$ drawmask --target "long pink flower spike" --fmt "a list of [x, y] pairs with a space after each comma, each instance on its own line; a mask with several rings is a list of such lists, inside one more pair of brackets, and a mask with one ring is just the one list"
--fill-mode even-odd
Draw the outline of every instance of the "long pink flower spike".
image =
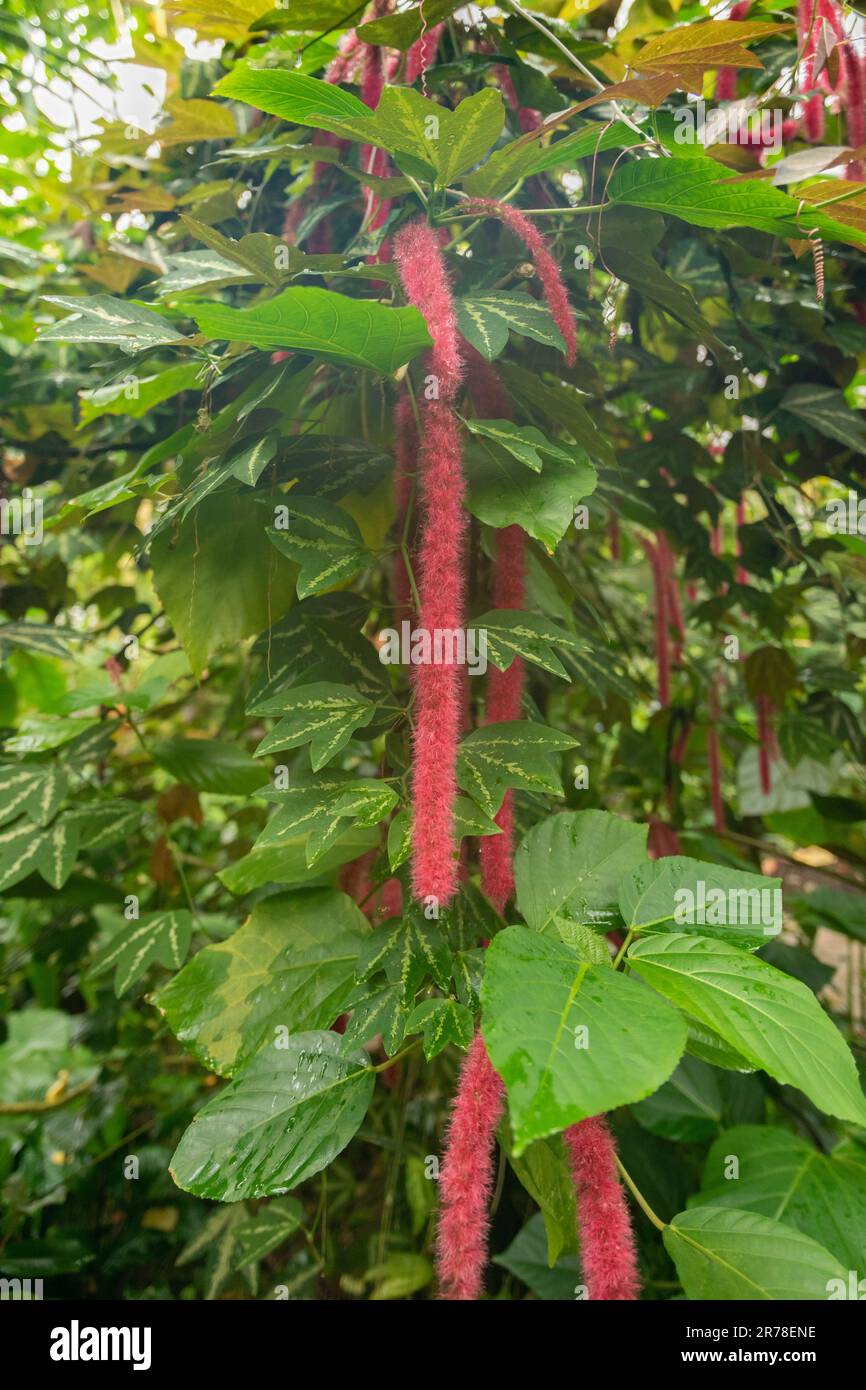
[[446, 1148], [439, 1179], [440, 1211], [437, 1234], [437, 1262], [440, 1297], [446, 1300], [477, 1300], [482, 1292], [484, 1271], [487, 1261], [490, 1198], [493, 1184], [495, 1137], [504, 1109], [504, 1086], [488, 1058], [481, 1034], [477, 1032], [462, 1067], [446, 1140]]
[[[514, 792], [509, 789], [495, 818], [501, 834], [482, 838], [479, 847], [482, 891], [501, 914], [514, 890], [513, 864], [514, 840]], [[493, 609], [521, 610], [525, 603], [525, 533], [519, 526], [513, 525], [497, 531], [493, 581]], [[467, 366], [470, 390], [478, 416], [484, 419], [511, 419], [511, 403], [494, 368], [474, 348], [467, 348]], [[486, 721], [490, 723], [518, 720], [521, 714], [524, 682], [524, 661], [518, 657], [505, 672], [491, 666], [487, 687]]]
[[473, 198], [461, 204], [461, 211], [495, 217], [501, 220], [525, 246], [532, 258], [538, 274], [550, 312], [562, 335], [566, 346], [566, 361], [570, 367], [577, 358], [577, 336], [574, 318], [561, 272], [549, 251], [545, 239], [526, 215], [518, 209], [493, 199]]
[[635, 1242], [626, 1197], [617, 1174], [615, 1144], [605, 1119], [596, 1115], [570, 1127], [564, 1133], [577, 1199], [583, 1275], [590, 1301], [632, 1301], [637, 1299], [640, 1288]]
[[[805, 44], [802, 56], [800, 82], [804, 90], [811, 90], [815, 84], [813, 79], [814, 55], [819, 29], [819, 20], [817, 16], [812, 24], [814, 0], [798, 0], [798, 40], [801, 46]], [[814, 143], [820, 141], [824, 134], [824, 98], [820, 92], [816, 92], [813, 96], [803, 100], [803, 128], [807, 139]]]
[[[462, 629], [464, 594], [463, 541], [466, 527], [461, 444], [453, 403], [463, 372], [452, 294], [438, 236], [425, 222], [418, 221], [401, 228], [394, 240], [394, 256], [408, 301], [423, 313], [434, 345], [428, 359], [428, 374], [439, 397], [422, 402], [419, 471], [421, 523], [418, 557], [419, 626], [428, 632]], [[461, 726], [460, 674], [456, 665], [419, 665], [415, 680], [416, 702], [413, 771], [413, 887], [417, 898], [435, 897], [441, 907], [448, 904], [458, 888], [458, 869], [454, 854], [457, 752]]]
[[[727, 67], [718, 68], [715, 89], [715, 101], [731, 101], [736, 98], [737, 80], [737, 68]], [[731, 21], [741, 21], [746, 18], [751, 7], [751, 0], [740, 0], [740, 2], [734, 5], [726, 18]]]

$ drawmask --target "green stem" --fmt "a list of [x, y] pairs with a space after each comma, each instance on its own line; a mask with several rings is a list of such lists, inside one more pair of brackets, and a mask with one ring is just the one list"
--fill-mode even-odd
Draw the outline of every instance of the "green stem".
[[372, 1071], [377, 1074], [384, 1071], [395, 1065], [408, 1055], [418, 1049], [422, 1043], [422, 1039], [419, 1037], [405, 1048], [390, 1058], [387, 1058], [382, 1062], [373, 1066]]
[[667, 1225], [658, 1217], [637, 1187], [617, 1155], [615, 1157], [616, 1165], [624, 1181], [638, 1204], [648, 1219], [659, 1231], [664, 1232]]

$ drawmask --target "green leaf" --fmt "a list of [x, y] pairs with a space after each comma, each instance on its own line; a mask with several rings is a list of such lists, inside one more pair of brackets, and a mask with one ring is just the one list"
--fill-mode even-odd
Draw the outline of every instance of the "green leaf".
[[391, 984], [399, 985], [402, 1005], [409, 1006], [426, 979], [430, 978], [440, 989], [447, 990], [452, 970], [451, 955], [440, 927], [435, 920], [427, 920], [420, 904], [413, 902], [396, 925], [384, 924], [367, 940], [358, 960], [357, 977], [360, 982], [368, 981], [382, 971]]
[[155, 963], [177, 971], [182, 966], [189, 949], [193, 925], [191, 914], [184, 910], [169, 910], [149, 913], [134, 921], [124, 921], [113, 937], [98, 953], [91, 968], [91, 974], [97, 976], [115, 966], [114, 991], [118, 998]]
[[581, 646], [577, 638], [546, 619], [514, 610], [494, 610], [473, 620], [472, 627], [487, 632], [487, 656], [500, 670], [507, 670], [516, 657], [522, 657], [552, 674], [568, 680], [568, 674], [552, 650], [555, 645], [577, 649]]
[[578, 161], [609, 149], [627, 148], [641, 142], [641, 136], [620, 121], [609, 123], [594, 123], [541, 147], [537, 142], [527, 142], [521, 137], [493, 152], [481, 167], [462, 181], [467, 192], [473, 197], [499, 197], [510, 190], [517, 181], [566, 164], [573, 165]]
[[550, 441], [543, 433], [532, 426], [518, 427], [508, 420], [487, 420], [465, 419], [463, 422], [470, 432], [493, 440], [534, 471], [539, 473], [543, 467], [542, 454], [566, 463], [575, 463], [575, 456], [573, 447]]
[[470, 444], [465, 453], [465, 466], [469, 484], [467, 506], [471, 513], [483, 522], [498, 529], [517, 524], [552, 552], [574, 524], [576, 504], [595, 490], [597, 476], [595, 469], [581, 449], [575, 449], [573, 459], [567, 463], [552, 459], [546, 460], [541, 474], [531, 472], [508, 451], [489, 439]]
[[531, 1219], [504, 1252], [493, 1257], [493, 1263], [499, 1265], [524, 1283], [542, 1301], [574, 1301], [582, 1280], [581, 1266], [578, 1257], [570, 1254], [560, 1257], [552, 1268], [548, 1260], [549, 1248], [542, 1216], [538, 1214]]
[[647, 300], [655, 304], [685, 326], [698, 341], [711, 349], [717, 358], [727, 362], [731, 359], [731, 351], [719, 338], [703, 316], [690, 290], [672, 277], [655, 261], [648, 250], [614, 243], [605, 245], [604, 254], [605, 265], [612, 274], [629, 285]]
[[796, 683], [797, 675], [796, 667], [791, 657], [782, 647], [764, 645], [751, 651], [744, 662], [744, 684], [753, 701], [759, 694], [767, 694], [774, 705], [782, 706], [787, 695]]
[[760, 947], [782, 930], [781, 879], [720, 867], [682, 856], [671, 856], [638, 867], [622, 882], [619, 897], [619, 908], [626, 926], [636, 932], [677, 932], [718, 939], [749, 948]]
[[254, 849], [217, 874], [220, 881], [233, 895], [242, 896], [266, 884], [309, 885], [312, 880], [320, 880], [335, 869], [375, 848], [379, 842], [379, 833], [376, 829], [354, 826], [347, 828], [331, 848], [324, 853], [312, 871], [307, 863], [305, 834], [299, 834], [290, 841], [269, 848]]
[[487, 949], [482, 996], [484, 1040], [492, 1062], [506, 1086], [517, 1155], [534, 1140], [560, 1131], [577, 1121], [642, 1099], [666, 1080], [676, 1066], [685, 1045], [686, 1027], [680, 1016], [657, 996], [618, 972], [576, 961], [573, 953], [561, 943], [528, 928], [512, 926], [499, 933]]
[[398, 1052], [404, 1039], [410, 1008], [403, 1000], [403, 990], [399, 983], [376, 985], [361, 984], [347, 1001], [346, 1007], [352, 1011], [343, 1036], [346, 1044], [365, 1044], [380, 1035], [387, 1056], [392, 1057]]
[[851, 1175], [850, 1170], [791, 1132], [775, 1127], [742, 1125], [726, 1131], [715, 1141], [707, 1157], [700, 1193], [689, 1201], [689, 1207], [735, 1208], [750, 1211], [793, 1227], [817, 1241], [849, 1269], [858, 1269], [866, 1244], [866, 1182]]
[[36, 870], [52, 888], [59, 889], [70, 875], [76, 859], [80, 841], [79, 824], [66, 813], [42, 831], [26, 817], [0, 830], [0, 890], [4, 890], [19, 882]]
[[360, 1127], [372, 1096], [375, 1078], [366, 1052], [343, 1052], [343, 1040], [333, 1032], [301, 1032], [289, 1038], [285, 1047], [268, 1046], [254, 1056], [227, 1087], [195, 1116], [173, 1155], [170, 1172], [179, 1187], [195, 1195], [224, 1202], [282, 1194], [321, 1171], [342, 1151]]
[[715, 1032], [754, 1066], [762, 1068], [778, 1081], [799, 1088], [824, 1112], [860, 1124], [866, 1123], [866, 1106], [854, 1062], [837, 1028], [805, 985], [733, 946], [699, 936], [657, 935], [637, 941], [630, 949], [628, 963], [657, 991]]
[[409, 1034], [421, 1031], [423, 1038], [424, 1057], [429, 1061], [439, 1054], [451, 1042], [464, 1051], [468, 1049], [474, 1035], [474, 1019], [470, 1009], [453, 998], [431, 998], [422, 1001], [414, 1008], [406, 1021], [405, 1032]]
[[293, 349], [330, 361], [370, 369], [384, 375], [393, 375], [398, 368], [432, 345], [423, 316], [412, 306], [397, 308], [370, 300], [351, 299], [336, 292], [315, 287], [290, 286], [271, 299], [242, 310], [218, 303], [191, 302], [187, 309], [207, 338], [247, 343], [264, 350]]
[[694, 1143], [705, 1141], [715, 1135], [721, 1122], [722, 1100], [714, 1069], [698, 1059], [685, 1055], [668, 1081], [652, 1095], [631, 1108], [632, 1115], [642, 1127], [658, 1137], [672, 1141]]
[[217, 83], [212, 94], [245, 102], [267, 113], [296, 124], [317, 124], [307, 118], [319, 115], [337, 119], [356, 116], [369, 120], [370, 110], [360, 99], [344, 88], [307, 75], [280, 69], [250, 69], [237, 66]]
[[578, 1249], [576, 1200], [574, 1183], [568, 1154], [561, 1136], [554, 1136], [533, 1142], [518, 1158], [511, 1150], [510, 1136], [505, 1125], [500, 1138], [511, 1166], [521, 1184], [540, 1208], [547, 1237], [547, 1265], [552, 1268], [561, 1255], [574, 1253]]
[[200, 370], [198, 363], [182, 363], [148, 377], [128, 376], [107, 386], [79, 392], [82, 426], [106, 414], [127, 416], [131, 419], [141, 418], [164, 401], [184, 391], [200, 392], [199, 374]]
[[664, 1232], [664, 1244], [677, 1269], [686, 1297], [692, 1301], [815, 1300], [827, 1298], [829, 1281], [836, 1278], [847, 1280], [846, 1272], [836, 1259], [821, 1245], [791, 1227], [751, 1212], [724, 1208], [704, 1207], [677, 1215]]
[[775, 235], [804, 238], [814, 223], [814, 212], [806, 211], [807, 222], [797, 222], [799, 203], [765, 181], [733, 182], [730, 170], [707, 156], [684, 159], [642, 159], [621, 163], [608, 184], [607, 192], [611, 201], [671, 214], [694, 225], [712, 228], [749, 227]]
[[275, 846], [302, 833], [307, 832], [306, 851], [307, 863], [312, 867], [337, 841], [345, 830], [344, 820], [349, 817], [362, 826], [375, 826], [385, 819], [397, 801], [397, 794], [391, 787], [377, 779], [352, 778], [340, 773], [325, 774], [316, 778], [297, 777], [292, 786], [284, 791], [262, 793], [278, 803], [279, 808], [255, 841], [255, 848]]
[[517, 849], [514, 864], [518, 907], [528, 925], [541, 932], [561, 923], [594, 924], [602, 931], [608, 929], [614, 916], [621, 882], [634, 868], [645, 863], [647, 826], [630, 823], [600, 809], [551, 815], [532, 829]]
[[424, 0], [423, 6], [415, 6], [363, 24], [358, 29], [359, 38], [366, 43], [396, 48], [404, 52], [421, 37], [423, 33], [451, 15], [460, 7], [461, 0]]
[[487, 815], [496, 816], [507, 789], [512, 788], [562, 795], [561, 779], [554, 763], [555, 755], [575, 745], [575, 740], [557, 730], [527, 721], [509, 721], [482, 726], [465, 737], [460, 744], [457, 773], [458, 784], [474, 798]]
[[538, 374], [509, 362], [503, 362], [498, 368], [506, 388], [517, 400], [530, 417], [536, 416], [542, 420], [546, 429], [555, 428], [565, 430], [586, 452], [590, 458], [611, 468], [619, 467], [611, 442], [601, 431], [586, 409], [578, 392], [564, 384], [551, 385], [540, 380]]
[[861, 454], [866, 454], [866, 432], [861, 412], [851, 409], [842, 391], [828, 386], [812, 383], [800, 383], [788, 388], [780, 403], [780, 408], [796, 417], [821, 434]]
[[72, 316], [43, 329], [39, 340], [82, 343], [111, 343], [130, 355], [165, 344], [184, 343], [184, 338], [164, 319], [149, 309], [133, 301], [121, 300], [105, 294], [82, 297], [44, 296], [45, 302], [73, 311]]
[[10, 646], [39, 655], [56, 656], [62, 658], [69, 656], [69, 638], [68, 633], [49, 624], [22, 622], [6, 622], [0, 625], [0, 653], [4, 653], [5, 646]]
[[370, 723], [375, 713], [375, 706], [352, 687], [329, 682], [318, 682], [307, 685], [297, 686], [260, 704], [257, 713], [283, 716], [258, 747], [254, 756], [259, 757], [274, 751], [299, 747], [309, 742], [312, 769], [317, 772], [346, 745], [356, 729], [364, 727]]
[[44, 826], [53, 818], [66, 796], [68, 783], [60, 763], [46, 764], [0, 764], [0, 824], [4, 824], [23, 812], [38, 825]]
[[260, 788], [263, 780], [262, 768], [249, 755], [237, 746], [215, 739], [173, 737], [148, 746], [148, 750], [155, 761], [178, 781], [198, 791], [234, 796], [246, 796]]
[[291, 517], [289, 530], [268, 529], [268, 535], [275, 547], [300, 567], [296, 588], [300, 600], [328, 590], [354, 577], [370, 563], [372, 556], [364, 544], [358, 525], [348, 513], [322, 499], [300, 497], [293, 493], [288, 496], [285, 505]]
[[234, 1227], [233, 1233], [236, 1246], [232, 1267], [239, 1269], [248, 1264], [260, 1261], [283, 1245], [303, 1225], [304, 1211], [300, 1202], [293, 1198], [283, 1198], [274, 1201]]
[[341, 1012], [354, 986], [357, 960], [369, 930], [366, 920], [348, 896], [329, 888], [314, 888], [268, 898], [256, 904], [248, 921], [225, 941], [202, 949], [153, 999], [174, 1034], [203, 1064], [222, 1075], [230, 1075], [261, 1048], [268, 1052], [284, 1039], [279, 1035], [329, 1027]]
[[526, 294], [515, 291], [498, 291], [456, 299], [456, 306], [458, 327], [462, 335], [489, 361], [498, 357], [507, 345], [510, 331], [565, 352], [565, 344], [547, 306]]
[[250, 496], [215, 496], [207, 498], [192, 516], [181, 522], [175, 530], [162, 529], [151, 545], [155, 586], [195, 673], [200, 676], [210, 656], [226, 643], [235, 646], [241, 639], [258, 632], [281, 616], [291, 602], [295, 587], [295, 570], [265, 543], [266, 512]]

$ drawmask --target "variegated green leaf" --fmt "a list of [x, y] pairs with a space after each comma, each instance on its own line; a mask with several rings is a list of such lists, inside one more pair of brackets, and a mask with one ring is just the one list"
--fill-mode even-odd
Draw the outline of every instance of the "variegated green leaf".
[[576, 637], [544, 618], [514, 610], [495, 610], [482, 615], [473, 622], [473, 627], [486, 632], [488, 658], [502, 670], [507, 670], [516, 657], [522, 657], [545, 670], [564, 679], [568, 679], [568, 674], [553, 650], [554, 645], [578, 650], [582, 644]]
[[456, 299], [458, 327], [465, 338], [488, 360], [494, 360], [507, 346], [510, 331], [525, 336], [565, 352], [564, 340], [546, 305], [521, 292], [513, 291], [498, 291], [490, 293], [474, 295]]
[[470, 1009], [453, 998], [432, 998], [421, 1001], [412, 1011], [406, 1023], [406, 1034], [422, 1032], [424, 1056], [428, 1061], [439, 1054], [450, 1042], [465, 1051], [470, 1045], [474, 1032], [474, 1019]]
[[510, 721], [485, 725], [469, 734], [460, 745], [457, 776], [459, 785], [473, 797], [487, 814], [494, 816], [500, 808], [507, 789], [513, 788], [562, 796], [562, 780], [556, 768], [556, 755], [576, 745], [576, 740], [561, 732], [529, 721]]
[[355, 688], [328, 682], [318, 682], [309, 685], [297, 686], [262, 703], [258, 709], [258, 713], [283, 715], [280, 721], [256, 749], [255, 756], [260, 757], [274, 751], [299, 747], [309, 742], [312, 769], [317, 772], [348, 742], [355, 730], [369, 725], [375, 713], [375, 706], [358, 693]]
[[287, 1197], [273, 1201], [258, 1211], [255, 1216], [248, 1217], [234, 1228], [236, 1247], [233, 1258], [233, 1267], [238, 1270], [245, 1265], [259, 1261], [277, 1249], [297, 1231], [303, 1223], [304, 1215], [303, 1207], [295, 1198]]
[[347, 512], [319, 498], [305, 498], [290, 494], [285, 503], [290, 516], [289, 530], [268, 529], [268, 535], [276, 548], [301, 567], [297, 582], [297, 596], [301, 599], [323, 592], [354, 577], [370, 563], [371, 558], [356, 522]]
[[186, 341], [164, 318], [137, 302], [100, 294], [79, 297], [43, 296], [45, 301], [72, 312], [72, 316], [59, 321], [42, 330], [40, 337], [42, 341], [53, 341], [83, 343], [112, 343], [129, 355], [164, 344], [178, 344]]
[[189, 949], [193, 925], [191, 914], [185, 910], [170, 910], [149, 913], [137, 920], [126, 921], [98, 953], [91, 969], [92, 975], [99, 975], [115, 967], [114, 993], [119, 997], [156, 962], [175, 971], [182, 966]]
[[390, 982], [400, 986], [402, 1003], [409, 1005], [426, 978], [431, 978], [441, 989], [446, 989], [451, 975], [451, 956], [442, 931], [435, 921], [426, 919], [420, 905], [413, 902], [397, 925], [381, 927], [368, 939], [358, 961], [357, 976], [360, 981], [369, 980], [382, 971]]
[[348, 896], [332, 889], [318, 888], [270, 897], [257, 904], [247, 922], [227, 940], [199, 951], [153, 998], [172, 1030], [203, 1064], [223, 1075], [230, 1075], [260, 1048], [271, 1044], [287, 1033], [330, 1026], [344, 1009], [355, 986], [355, 966], [369, 930], [366, 920]]
[[489, 420], [465, 419], [464, 424], [471, 433], [493, 439], [521, 462], [536, 472], [541, 472], [543, 464], [543, 454], [567, 463], [574, 462], [574, 450], [559, 443], [553, 443], [539, 430], [532, 426], [518, 427], [508, 420]]
[[306, 848], [307, 863], [311, 868], [339, 838], [345, 829], [344, 819], [352, 819], [362, 826], [374, 826], [384, 820], [397, 801], [397, 793], [380, 779], [351, 778], [341, 773], [324, 773], [315, 778], [299, 777], [289, 789], [278, 791], [270, 789], [262, 795], [278, 804], [278, 808], [256, 840], [254, 849], [277, 845], [302, 833], [307, 833]]
[[59, 763], [48, 764], [26, 763], [0, 765], [0, 824], [4, 824], [23, 812], [38, 824], [43, 826], [49, 823], [58, 810], [67, 793], [67, 779]]

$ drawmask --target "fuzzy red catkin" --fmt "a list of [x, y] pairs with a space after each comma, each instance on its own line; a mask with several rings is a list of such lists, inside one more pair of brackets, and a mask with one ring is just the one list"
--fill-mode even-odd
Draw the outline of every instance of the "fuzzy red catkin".
[[[737, 84], [737, 69], [730, 67], [720, 67], [717, 73], [715, 92], [715, 101], [732, 101], [736, 98]], [[746, 18], [751, 7], [751, 0], [740, 0], [740, 3], [735, 4], [726, 18], [731, 21], [740, 21]]]
[[[482, 837], [479, 847], [482, 890], [501, 914], [514, 889], [513, 867], [514, 831], [514, 792], [508, 789], [495, 819], [501, 831], [500, 835]], [[525, 603], [525, 534], [519, 526], [513, 525], [497, 531], [494, 567], [493, 608], [522, 610]], [[471, 346], [467, 344], [466, 359], [468, 382], [475, 409], [481, 419], [510, 419], [512, 414], [510, 400], [495, 369]], [[505, 672], [492, 665], [488, 674], [486, 716], [487, 722], [501, 722], [519, 719], [521, 713], [524, 681], [524, 661], [517, 657]]]
[[[815, 0], [798, 0], [798, 41], [803, 50], [800, 72], [800, 85], [803, 90], [811, 90], [814, 85], [813, 73], [815, 48], [819, 29], [817, 13], [813, 24], [813, 9], [816, 9]], [[824, 136], [824, 98], [819, 92], [803, 101], [803, 128], [807, 139], [812, 142], [819, 142]]]
[[441, 37], [445, 27], [444, 23], [439, 23], [431, 28], [418, 39], [408, 50], [406, 60], [405, 81], [407, 85], [412, 85], [422, 73], [426, 72], [436, 54]]
[[527, 216], [518, 209], [493, 199], [473, 198], [461, 205], [461, 210], [499, 218], [524, 245], [531, 256], [540, 280], [548, 307], [566, 345], [566, 361], [569, 366], [573, 365], [577, 354], [577, 336], [574, 318], [561, 272], [549, 251], [544, 238]]
[[670, 693], [670, 664], [668, 622], [668, 586], [658, 545], [641, 537], [641, 542], [650, 564], [653, 578], [655, 625], [655, 641], [658, 681], [658, 698], [660, 705], [664, 708], [668, 706]]
[[615, 1142], [603, 1116], [596, 1116], [569, 1127], [564, 1133], [576, 1194], [583, 1275], [590, 1301], [632, 1301], [637, 1299], [640, 1288], [635, 1241], [626, 1197], [617, 1174]]
[[[464, 577], [463, 548], [466, 523], [463, 501], [465, 492], [459, 425], [451, 404], [461, 379], [462, 365], [452, 294], [437, 234], [425, 222], [414, 222], [402, 228], [394, 239], [394, 256], [407, 298], [424, 315], [433, 343], [427, 365], [438, 390], [438, 399], [425, 400], [422, 406], [419, 467], [420, 529], [418, 552], [419, 627], [429, 633], [463, 629]], [[416, 704], [412, 785], [413, 801], [413, 833], [412, 882], [417, 898], [434, 897], [442, 907], [456, 894], [459, 878], [455, 854], [456, 761], [462, 721], [460, 668], [451, 664], [418, 665], [415, 677]]]
[[440, 1297], [447, 1300], [477, 1300], [482, 1290], [487, 1256], [490, 1198], [493, 1184], [495, 1136], [504, 1108], [504, 1086], [488, 1058], [480, 1031], [475, 1036], [462, 1067], [451, 1115], [439, 1180], [440, 1212], [437, 1233], [437, 1263]]
[[[866, 58], [858, 56], [850, 39], [840, 45], [840, 64], [844, 85], [847, 138], [849, 145], [856, 149], [866, 144]], [[845, 178], [857, 182], [864, 181], [864, 161], [854, 160], [847, 165]]]

